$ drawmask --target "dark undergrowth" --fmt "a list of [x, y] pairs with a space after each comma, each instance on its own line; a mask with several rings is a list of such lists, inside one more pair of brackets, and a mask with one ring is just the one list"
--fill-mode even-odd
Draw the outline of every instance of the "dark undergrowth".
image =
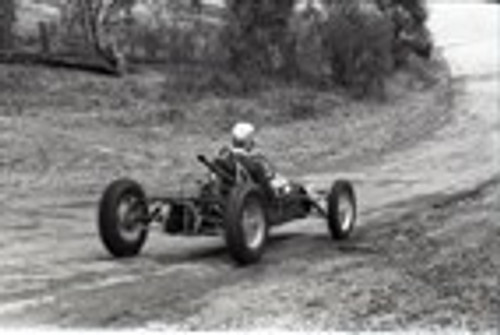
[[[355, 104], [358, 99], [353, 99], [344, 88], [336, 86], [311, 85], [300, 81], [286, 81], [281, 79], [258, 77], [254, 79], [242, 78], [215, 66], [208, 67], [201, 64], [174, 64], [136, 67], [133, 73], [122, 78], [105, 77], [59, 69], [50, 69], [34, 66], [0, 66], [0, 114], [22, 113], [28, 110], [56, 107], [75, 114], [95, 112], [101, 115], [103, 122], [111, 122], [123, 127], [175, 125], [195, 131], [203, 127], [207, 130], [226, 131], [233, 123], [243, 119], [262, 125], [278, 125], [317, 119], [338, 114], [355, 117], [356, 110], [346, 111], [346, 106]], [[367, 104], [389, 104], [400, 95], [415, 89], [430, 89], [448, 76], [445, 62], [438, 59], [422, 64], [423, 60], [415, 59], [414, 66], [407, 66], [385, 81], [386, 93], [383, 101], [378, 98], [365, 98]]]

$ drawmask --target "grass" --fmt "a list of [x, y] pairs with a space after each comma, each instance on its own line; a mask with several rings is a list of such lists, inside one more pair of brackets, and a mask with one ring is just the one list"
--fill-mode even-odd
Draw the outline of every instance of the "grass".
[[447, 122], [450, 97], [445, 73], [433, 86], [416, 91], [411, 88], [416, 78], [405, 71], [390, 79], [388, 99], [384, 102], [369, 99], [362, 101], [352, 100], [340, 91], [325, 91], [279, 82], [267, 82], [266, 87], [233, 93], [232, 89], [210, 90], [211, 85], [198, 83], [200, 68], [186, 77], [186, 71], [167, 67], [141, 69], [134, 74], [123, 78], [102, 77], [79, 72], [32, 67], [0, 65], [0, 116], [3, 135], [0, 145], [2, 184], [14, 188], [22, 180], [28, 180], [25, 184], [28, 189], [40, 185], [44, 188], [84, 190], [98, 195], [104, 184], [119, 176], [129, 176], [139, 180], [152, 190], [183, 187], [204, 171], [193, 159], [197, 153], [214, 153], [229, 142], [229, 128], [237, 121], [244, 119], [255, 123], [259, 129], [259, 147], [285, 174], [298, 176], [314, 172], [334, 171], [379, 158], [383, 153], [425, 138]]

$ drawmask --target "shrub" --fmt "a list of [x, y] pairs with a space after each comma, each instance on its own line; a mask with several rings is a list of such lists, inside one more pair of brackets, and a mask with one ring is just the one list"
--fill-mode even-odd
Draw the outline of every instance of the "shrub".
[[373, 5], [354, 4], [342, 1], [335, 4], [329, 9], [322, 34], [324, 52], [331, 71], [332, 80], [346, 87], [354, 93], [362, 95], [382, 92], [384, 77], [389, 73], [393, 66], [392, 46], [393, 42], [393, 27], [391, 21]]
[[326, 65], [325, 53], [323, 49], [323, 44], [322, 27], [324, 18], [321, 12], [314, 8], [299, 13], [292, 18], [290, 28], [295, 40], [295, 63], [297, 72], [303, 81], [304, 79], [316, 82], [320, 81], [325, 77], [329, 75], [328, 67]]

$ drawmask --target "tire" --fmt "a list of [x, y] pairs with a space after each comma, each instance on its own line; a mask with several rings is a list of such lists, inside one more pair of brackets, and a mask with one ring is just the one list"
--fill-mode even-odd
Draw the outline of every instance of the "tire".
[[356, 214], [357, 209], [355, 193], [351, 183], [344, 180], [339, 180], [333, 184], [331, 191], [327, 198], [328, 214], [328, 226], [332, 239], [338, 240], [342, 240], [349, 237], [355, 225], [357, 213]]
[[269, 230], [269, 222], [267, 210], [263, 200], [264, 198], [260, 190], [256, 185], [248, 184], [240, 187], [236, 187], [232, 190], [228, 199], [224, 220], [226, 243], [231, 256], [239, 265], [247, 265], [259, 261], [263, 252], [268, 238]]
[[105, 191], [100, 201], [98, 217], [98, 228], [100, 237], [102, 242], [111, 255], [118, 257], [131, 257], [137, 255], [142, 248], [146, 240], [148, 234], [147, 223], [142, 220], [147, 216], [148, 212], [145, 195], [143, 190], [139, 184], [131, 180], [125, 179], [120, 179], [109, 185]]

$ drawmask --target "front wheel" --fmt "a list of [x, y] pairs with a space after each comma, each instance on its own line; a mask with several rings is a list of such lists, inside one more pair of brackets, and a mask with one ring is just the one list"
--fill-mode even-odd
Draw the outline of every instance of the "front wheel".
[[331, 191], [327, 198], [328, 208], [328, 225], [332, 239], [340, 240], [348, 238], [354, 227], [356, 219], [356, 197], [351, 183], [344, 180], [339, 180], [333, 184]]
[[108, 251], [115, 257], [129, 257], [137, 255], [142, 248], [147, 237], [148, 231], [145, 220], [147, 218], [148, 212], [145, 195], [140, 185], [131, 180], [125, 179], [121, 179], [112, 183], [105, 191], [100, 201], [98, 217], [98, 227], [101, 240]]
[[245, 185], [240, 187], [236, 187], [231, 193], [228, 200], [224, 221], [226, 242], [230, 253], [234, 260], [239, 264], [244, 265], [257, 262], [260, 259], [267, 241], [269, 228], [268, 218], [262, 194], [257, 186], [253, 185]]

